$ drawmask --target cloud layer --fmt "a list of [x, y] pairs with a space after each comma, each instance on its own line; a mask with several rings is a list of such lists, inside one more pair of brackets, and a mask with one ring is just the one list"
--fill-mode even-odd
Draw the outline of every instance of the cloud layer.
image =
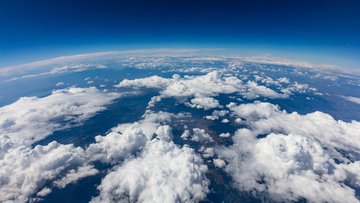
[[110, 103], [121, 95], [116, 93], [104, 93], [92, 87], [90, 88], [72, 88], [54, 91], [49, 96], [41, 98], [33, 97], [24, 97], [9, 105], [0, 108], [0, 144], [1, 148], [0, 157], [9, 148], [20, 145], [29, 145], [46, 137], [56, 130], [67, 128], [77, 125], [91, 117], [97, 112], [104, 110], [106, 105]]
[[355, 194], [355, 188], [359, 188], [360, 169], [359, 165], [360, 139], [359, 135], [360, 129], [360, 123], [354, 121], [350, 123], [335, 120], [329, 115], [320, 112], [316, 112], [304, 115], [282, 111], [276, 106], [269, 103], [256, 102], [254, 103], [237, 105], [233, 104], [228, 105], [234, 117], [240, 117], [248, 127], [239, 129], [232, 138], [234, 144], [229, 147], [220, 147], [217, 152], [227, 163], [225, 169], [233, 178], [235, 186], [242, 191], [255, 192], [259, 195], [265, 192], [272, 199], [276, 201], [295, 201], [304, 198], [311, 202], [359, 202]]
[[149, 104], [152, 106], [163, 98], [167, 98], [172, 97], [180, 99], [189, 98], [191, 99], [190, 103], [186, 103], [190, 106], [196, 108], [202, 108], [207, 109], [219, 107], [218, 101], [211, 97], [221, 94], [228, 94], [237, 93], [248, 99], [252, 99], [260, 97], [265, 97], [274, 99], [277, 98], [285, 98], [289, 96], [288, 93], [281, 94], [264, 86], [259, 85], [255, 82], [249, 81], [246, 83], [234, 76], [229, 76], [218, 71], [212, 71], [212, 72], [199, 76], [186, 76], [182, 79], [179, 75], [175, 75], [171, 78], [164, 78], [157, 76], [153, 76], [145, 78], [131, 80], [125, 79], [115, 86], [119, 88], [125, 87], [142, 88], [140, 87], [160, 89], [160, 95], [154, 98]]
[[92, 200], [92, 202], [158, 202], [197, 202], [205, 197], [209, 191], [208, 188], [209, 183], [204, 175], [208, 168], [202, 163], [202, 159], [191, 149], [185, 146], [180, 148], [173, 143], [160, 140], [152, 140], [146, 144], [142, 152], [137, 158], [128, 160], [121, 166], [108, 174], [102, 181], [98, 188], [100, 191], [100, 195]]

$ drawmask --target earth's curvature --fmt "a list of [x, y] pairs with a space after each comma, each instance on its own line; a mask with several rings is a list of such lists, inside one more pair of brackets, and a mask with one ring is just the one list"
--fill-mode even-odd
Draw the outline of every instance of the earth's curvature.
[[360, 201], [360, 74], [331, 66], [301, 62], [267, 56], [246, 57], [211, 54], [207, 55], [199, 50], [148, 50], [138, 51], [106, 52], [63, 57], [0, 69], [0, 202], [196, 202], [340, 202], [355, 203]]

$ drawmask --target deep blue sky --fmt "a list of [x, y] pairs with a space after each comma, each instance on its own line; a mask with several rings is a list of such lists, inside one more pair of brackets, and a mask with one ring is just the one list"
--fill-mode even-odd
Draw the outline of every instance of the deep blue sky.
[[341, 1], [321, 0], [304, 1], [296, 0], [279, 1], [261, 0], [235, 1], [223, 0], [219, 1], [203, 0], [194, 1], [180, 0], [173, 1], [127, 0], [70, 0], [0, 0], [0, 66], [22, 63], [29, 61], [57, 56], [87, 52], [125, 49], [158, 48], [176, 47], [183, 48], [220, 47], [224, 48], [250, 50], [261, 53], [274, 53], [278, 55], [295, 56], [292, 58], [309, 58], [319, 62], [338, 62], [349, 66], [360, 67], [360, 11], [360, 1]]

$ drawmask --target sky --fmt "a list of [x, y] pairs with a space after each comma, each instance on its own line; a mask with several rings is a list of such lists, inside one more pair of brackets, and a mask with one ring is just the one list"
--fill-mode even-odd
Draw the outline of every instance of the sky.
[[341, 0], [337, 1], [325, 0], [273, 0], [240, 0], [236, 1], [224, 0], [219, 1], [205, 0], [179, 0], [171, 1], [123, 0], [119, 1], [111, 0], [31, 0], [1, 0], [0, 5], [0, 67], [12, 65], [59, 56], [94, 52], [133, 49], [162, 48], [222, 48], [236, 52], [252, 54], [270, 54], [298, 59], [308, 59], [315, 62], [324, 63], [333, 63], [355, 68], [360, 66], [360, 1]]

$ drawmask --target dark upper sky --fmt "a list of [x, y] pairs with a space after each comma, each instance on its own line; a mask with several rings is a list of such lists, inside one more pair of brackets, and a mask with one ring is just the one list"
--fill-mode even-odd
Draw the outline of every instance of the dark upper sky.
[[30, 0], [0, 0], [0, 66], [60, 55], [85, 52], [132, 48], [171, 47], [221, 47], [228, 48], [247, 47], [291, 51], [298, 50], [303, 53], [323, 53], [345, 58], [349, 61], [356, 63], [360, 50], [360, 1], [347, 1], [315, 0], [307, 1], [293, 0], [281, 1], [259, 0], [235, 1], [223, 0], [219, 1], [205, 0], [192, 1], [180, 0], [172, 1], [128, 0]]

